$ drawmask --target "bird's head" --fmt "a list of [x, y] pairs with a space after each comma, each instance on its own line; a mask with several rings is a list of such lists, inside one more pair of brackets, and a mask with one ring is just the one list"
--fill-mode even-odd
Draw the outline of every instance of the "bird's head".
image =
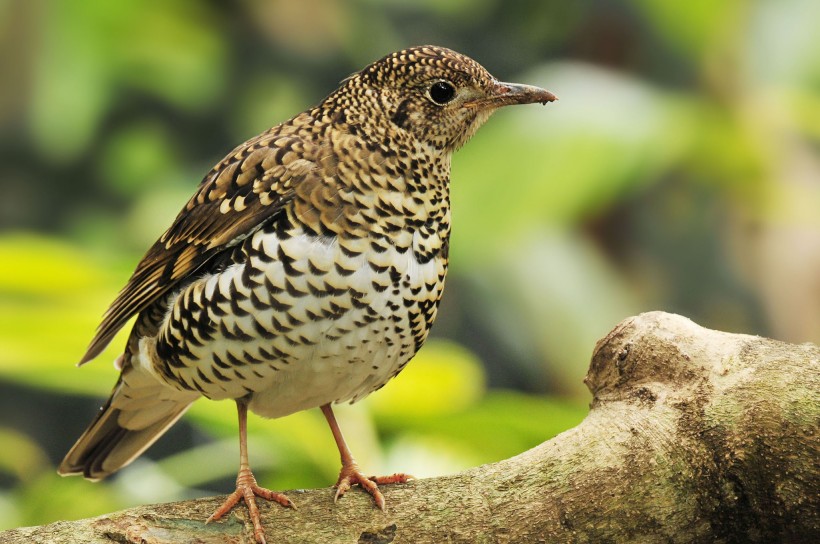
[[434, 46], [421, 46], [407, 49], [388, 55], [346, 79], [342, 87], [328, 99], [337, 107], [345, 108], [348, 122], [365, 126], [379, 138], [411, 139], [428, 146], [440, 152], [452, 152], [461, 147], [498, 108], [506, 105], [550, 102], [557, 99], [552, 93], [538, 87], [500, 82], [478, 63], [466, 56], [446, 48]]

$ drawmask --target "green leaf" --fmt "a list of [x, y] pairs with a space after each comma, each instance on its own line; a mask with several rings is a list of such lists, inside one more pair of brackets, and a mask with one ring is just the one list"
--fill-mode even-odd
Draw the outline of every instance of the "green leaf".
[[[0, 236], [0, 260], [16, 263], [0, 270], [0, 377], [39, 387], [66, 392], [105, 395], [116, 381], [116, 373], [110, 366], [94, 362], [78, 370], [73, 363], [79, 360], [106, 306], [120, 287], [121, 276], [92, 257], [65, 243], [35, 235], [18, 233]], [[122, 332], [99, 359], [113, 361], [121, 351], [126, 332]]]
[[467, 349], [453, 342], [436, 339], [427, 342], [399, 376], [389, 382], [382, 390], [368, 398], [366, 403], [378, 417], [396, 417], [401, 419], [406, 416], [432, 417], [461, 411], [475, 404], [484, 392], [484, 374], [480, 361]]
[[569, 63], [552, 65], [520, 79], [538, 84], [555, 92], [560, 100], [541, 109], [531, 105], [502, 109], [454, 159], [452, 176], [453, 230], [451, 249], [454, 265], [473, 266], [539, 227], [546, 225], [565, 227], [578, 224], [621, 199], [625, 193], [655, 182], [681, 158], [690, 145], [694, 126], [690, 118], [688, 102], [666, 94], [638, 80], [587, 65]]

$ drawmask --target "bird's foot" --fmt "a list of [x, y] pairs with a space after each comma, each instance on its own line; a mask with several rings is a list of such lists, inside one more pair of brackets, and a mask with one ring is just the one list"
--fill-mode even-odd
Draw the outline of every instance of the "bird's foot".
[[385, 510], [385, 501], [383, 495], [377, 486], [380, 484], [404, 483], [415, 478], [411, 475], [400, 473], [387, 476], [365, 476], [359, 469], [357, 464], [352, 463], [343, 466], [336, 484], [335, 483], [336, 493], [334, 499], [334, 503], [349, 490], [352, 486], [357, 484], [365, 490], [372, 496], [377, 507], [383, 511]]
[[219, 519], [231, 510], [240, 500], [244, 500], [248, 509], [250, 517], [254, 527], [254, 536], [258, 544], [265, 544], [266, 542], [259, 512], [256, 502], [256, 495], [267, 500], [276, 502], [285, 507], [295, 508], [294, 504], [286, 495], [263, 488], [257, 485], [255, 478], [249, 469], [241, 469], [237, 478], [235, 491], [229, 495], [223, 503], [206, 521], [206, 524]]

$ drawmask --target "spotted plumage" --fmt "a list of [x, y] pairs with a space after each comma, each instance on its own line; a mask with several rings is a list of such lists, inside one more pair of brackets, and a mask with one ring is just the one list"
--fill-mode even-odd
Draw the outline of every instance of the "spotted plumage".
[[330, 403], [360, 400], [398, 374], [423, 344], [435, 318], [447, 271], [450, 227], [449, 177], [451, 156], [501, 105], [553, 101], [552, 94], [534, 87], [500, 83], [475, 61], [445, 48], [424, 46], [393, 53], [353, 75], [317, 106], [243, 143], [215, 166], [169, 228], [148, 252], [107, 312], [81, 363], [94, 359], [133, 315], [138, 316], [119, 363], [121, 376], [106, 406], [60, 465], [61, 474], [81, 473], [92, 479], [102, 478], [129, 463], [170, 426], [196, 398], [236, 399], [240, 414], [241, 464], [236, 493], [226, 502], [228, 510], [240, 497], [249, 503], [259, 541], [264, 539], [255, 511], [254, 493], [288, 504], [287, 499], [256, 486], [246, 460], [244, 418], [246, 409], [267, 417], [281, 417], [307, 408], [323, 407], [344, 460], [337, 493], [358, 482], [381, 500], [376, 484], [359, 473], [333, 420]]

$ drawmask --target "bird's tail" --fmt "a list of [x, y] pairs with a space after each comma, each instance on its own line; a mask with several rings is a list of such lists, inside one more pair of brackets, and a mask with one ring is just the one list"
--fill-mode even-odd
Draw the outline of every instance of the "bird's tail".
[[173, 389], [163, 384], [143, 370], [129, 366], [122, 373], [110, 397], [91, 424], [66, 455], [58, 469], [60, 475], [82, 474], [86, 479], [99, 480], [126, 466], [157, 440], [168, 428], [180, 418], [197, 396]]

